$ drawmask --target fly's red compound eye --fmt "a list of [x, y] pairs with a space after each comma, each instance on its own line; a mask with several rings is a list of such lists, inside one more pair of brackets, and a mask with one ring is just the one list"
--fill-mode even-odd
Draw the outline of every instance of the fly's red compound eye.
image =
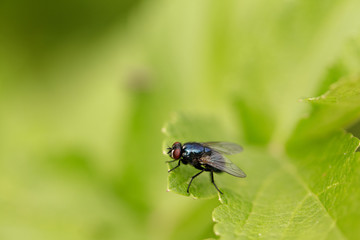
[[181, 157], [182, 151], [182, 146], [180, 142], [175, 142], [172, 146], [171, 150], [170, 157], [176, 160], [177, 160]]
[[180, 158], [181, 152], [181, 148], [177, 148], [173, 150], [172, 155], [173, 159], [177, 160], [178, 159]]

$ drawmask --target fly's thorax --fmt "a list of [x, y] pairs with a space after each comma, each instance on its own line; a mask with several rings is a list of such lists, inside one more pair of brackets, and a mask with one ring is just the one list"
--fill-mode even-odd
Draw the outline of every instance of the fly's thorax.
[[203, 155], [205, 150], [203, 146], [199, 143], [191, 142], [187, 143], [186, 142], [183, 146], [182, 157], [183, 159], [189, 162], [191, 162], [195, 159], [198, 159]]

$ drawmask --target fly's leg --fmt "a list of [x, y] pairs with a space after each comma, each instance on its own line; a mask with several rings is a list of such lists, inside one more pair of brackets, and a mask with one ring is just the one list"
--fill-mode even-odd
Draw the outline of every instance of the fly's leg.
[[[168, 169], [168, 173], [169, 173], [175, 169], [180, 166], [180, 159], [178, 162], [178, 165], [173, 168], [169, 170]], [[169, 162], [173, 162], [174, 161], [169, 161]], [[175, 161], [177, 160], [173, 160]]]
[[164, 162], [166, 163], [171, 163], [179, 160], [174, 159], [176, 160], [166, 161]]
[[194, 178], [201, 174], [201, 173], [205, 171], [206, 170], [203, 170], [193, 176], [190, 181], [187, 189], [187, 193], [189, 193], [189, 189], [192, 182]]
[[215, 183], [214, 181], [213, 172], [212, 170], [210, 173], [211, 177], [211, 181], [217, 190], [220, 194], [223, 194], [218, 188]]

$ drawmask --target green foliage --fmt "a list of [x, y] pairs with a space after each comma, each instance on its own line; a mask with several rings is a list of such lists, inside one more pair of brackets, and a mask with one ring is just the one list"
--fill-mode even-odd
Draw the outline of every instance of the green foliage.
[[[213, 217], [217, 223], [214, 231], [225, 239], [243, 238], [306, 239], [341, 239], [348, 238], [355, 239], [360, 236], [360, 231], [356, 227], [360, 222], [360, 203], [355, 199], [360, 199], [360, 193], [356, 190], [359, 185], [359, 156], [356, 152], [360, 142], [357, 138], [339, 129], [360, 116], [359, 98], [360, 84], [359, 78], [337, 82], [326, 94], [319, 97], [308, 99], [316, 106], [308, 118], [302, 120], [289, 141], [286, 154], [277, 151], [270, 146], [268, 149], [255, 149], [247, 146], [243, 155], [234, 157], [234, 161], [248, 174], [247, 179], [229, 179], [233, 176], [222, 176], [218, 184], [224, 192], [220, 197], [222, 205], [214, 210]], [[183, 141], [196, 140], [197, 135], [214, 141], [211, 129], [216, 129], [220, 139], [226, 139], [226, 133], [221, 124], [194, 118], [194, 119], [177, 116], [177, 120], [168, 125], [165, 130], [169, 137]], [[169, 189], [184, 195], [190, 178], [197, 170], [188, 166], [182, 166], [169, 175]], [[192, 183], [191, 193], [196, 197], [208, 197], [216, 193], [208, 178], [200, 178]], [[235, 161], [239, 157], [242, 161]]]
[[[213, 216], [216, 221], [215, 232], [224, 238], [279, 238], [304, 238], [311, 233], [313, 237], [358, 239], [359, 198], [355, 187], [359, 185], [356, 147], [359, 141], [340, 129], [345, 128], [359, 137], [357, 93], [360, 69], [359, 0], [226, 1], [210, 0], [91, 1], [75, 2], [67, 0], [55, 3], [42, 0], [34, 2], [5, 1], [0, 10], [0, 207], [0, 239], [194, 239], [215, 238]], [[244, 146], [244, 152], [228, 157], [249, 175], [244, 180], [225, 174], [215, 174], [215, 181], [224, 192], [221, 206], [215, 198], [218, 194], [211, 184], [207, 172], [194, 180], [189, 198], [186, 189], [190, 176], [197, 171], [186, 165], [169, 174], [165, 171], [171, 167], [163, 162], [170, 159], [160, 151], [174, 142], [195, 141], [222, 140], [236, 142]], [[309, 98], [325, 94], [332, 83], [337, 83], [324, 98]], [[167, 189], [180, 194], [167, 193]], [[166, 137], [160, 132], [163, 126]]]
[[359, 78], [352, 78], [350, 79], [344, 79], [331, 86], [330, 90], [320, 97], [309, 99], [314, 106], [313, 110], [309, 117], [301, 121], [295, 131], [288, 143], [287, 150], [288, 154], [292, 157], [294, 163], [299, 169], [304, 180], [308, 185], [310, 190], [318, 196], [319, 200], [328, 213], [336, 223], [335, 225], [342, 233], [346, 237], [353, 239], [360, 237], [360, 231], [356, 227], [359, 223], [360, 209], [360, 205], [356, 199], [360, 199], [360, 193], [356, 190], [359, 183], [360, 161], [357, 150], [359, 146], [359, 139], [339, 129], [346, 127], [360, 117], [360, 109], [358, 105], [359, 99], [360, 82]]

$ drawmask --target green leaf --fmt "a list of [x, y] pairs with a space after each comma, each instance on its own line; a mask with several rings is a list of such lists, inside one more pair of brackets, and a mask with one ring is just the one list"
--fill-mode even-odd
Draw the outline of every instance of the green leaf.
[[359, 146], [359, 140], [351, 135], [346, 133], [340, 129], [349, 125], [360, 117], [360, 108], [359, 104], [360, 96], [360, 78], [351, 78], [349, 79], [344, 79], [332, 85], [327, 93], [319, 97], [308, 99], [313, 104], [313, 111], [309, 117], [301, 121], [288, 142], [287, 147], [287, 154], [292, 157], [294, 164], [297, 168], [301, 169], [302, 177], [309, 187], [313, 192], [319, 194], [319, 199], [325, 208], [336, 222], [337, 227], [343, 232], [345, 236], [351, 239], [359, 238], [360, 230], [355, 226], [359, 225], [360, 207], [358, 199], [360, 199], [360, 194], [357, 190], [360, 183], [359, 171], [360, 171], [359, 153], [356, 152]]
[[[360, 110], [358, 106], [360, 83], [358, 79], [340, 81], [321, 97], [309, 100], [316, 106], [308, 118], [300, 122], [298, 127], [289, 141], [285, 153], [272, 144], [268, 149], [249, 146], [245, 145], [243, 153], [231, 157], [234, 163], [244, 170], [249, 176], [245, 179], [239, 179], [225, 174], [216, 176], [215, 180], [224, 193], [220, 197], [221, 205], [213, 211], [213, 218], [216, 223], [215, 233], [225, 239], [246, 239], [250, 238], [281, 239], [354, 239], [360, 237], [360, 231], [356, 226], [360, 224], [360, 194], [357, 190], [360, 185], [359, 167], [359, 156], [356, 152], [360, 142], [358, 139], [340, 129], [344, 124], [356, 120], [360, 115]], [[168, 123], [164, 130], [167, 134], [169, 140], [196, 141], [225, 140], [228, 135], [224, 130], [224, 124], [214, 118], [201, 118], [178, 115], [175, 121]], [[190, 166], [181, 166], [169, 175], [169, 190], [186, 195], [186, 188], [191, 176], [197, 172]], [[199, 198], [212, 197], [216, 192], [208, 177], [203, 176], [193, 182], [190, 190], [193, 196]], [[327, 123], [322, 129], [320, 120]], [[334, 116], [334, 111], [341, 111]], [[219, 139], [214, 140], [214, 133]]]
[[347, 209], [350, 205], [342, 206], [343, 202], [354, 203], [351, 195], [355, 190], [355, 186], [359, 183], [354, 180], [356, 169], [359, 169], [358, 156], [354, 153], [359, 144], [357, 139], [348, 134], [343, 133], [333, 137], [330, 141], [325, 141], [314, 147], [323, 146], [317, 150], [312, 149], [301, 166], [286, 156], [271, 157], [265, 150], [262, 157], [255, 157], [254, 153], [250, 153], [254, 168], [244, 165], [248, 170], [248, 185], [240, 191], [230, 188], [222, 198], [223, 205], [214, 210], [213, 216], [214, 220], [219, 223], [215, 226], [215, 232], [225, 239], [243, 238], [304, 239], [315, 239], [319, 238], [326, 239], [333, 237], [335, 239], [344, 239], [346, 235], [360, 234], [345, 228], [338, 220], [345, 218], [350, 218], [354, 221], [353, 225], [359, 224], [352, 210], [357, 208]]
[[313, 110], [310, 117], [301, 121], [295, 131], [293, 137], [299, 141], [300, 139], [313, 138], [318, 138], [324, 136], [337, 129], [346, 127], [353, 123], [360, 115], [360, 78], [351, 78], [347, 79], [343, 79], [338, 82], [333, 84], [327, 92], [319, 97], [304, 99], [313, 104]]

